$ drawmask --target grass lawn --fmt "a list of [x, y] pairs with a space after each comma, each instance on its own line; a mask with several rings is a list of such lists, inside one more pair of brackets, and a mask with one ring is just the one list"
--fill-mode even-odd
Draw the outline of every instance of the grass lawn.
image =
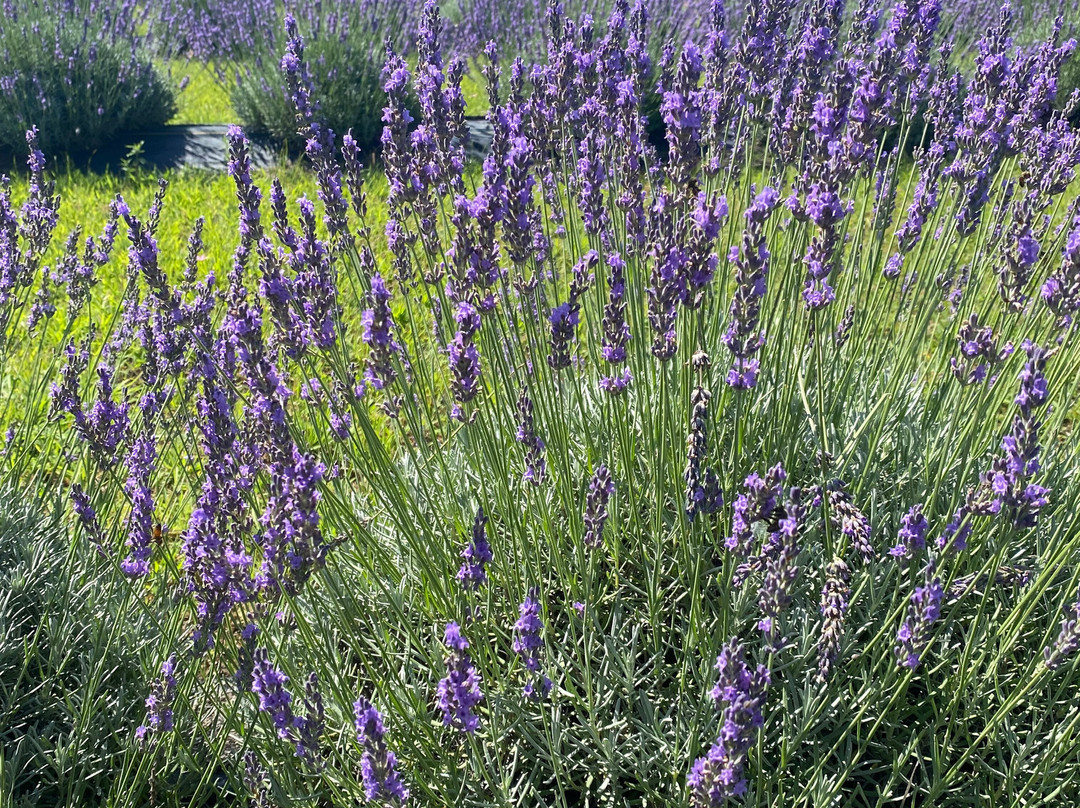
[[[215, 67], [193, 61], [174, 60], [167, 67], [177, 86], [186, 78], [186, 85], [177, 94], [177, 112], [169, 122], [174, 125], [238, 123], [237, 116], [230, 100], [228, 86], [220, 80]], [[471, 116], [484, 116], [488, 108], [487, 94], [485, 80], [475, 65], [463, 78], [462, 91], [465, 97], [467, 114]]]

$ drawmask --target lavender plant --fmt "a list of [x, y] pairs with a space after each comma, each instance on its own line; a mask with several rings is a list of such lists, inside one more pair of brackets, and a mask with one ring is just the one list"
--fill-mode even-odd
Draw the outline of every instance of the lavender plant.
[[[314, 115], [309, 53], [291, 44], [285, 64], [319, 189], [317, 202], [255, 185], [243, 132], [229, 133], [239, 228], [233, 263], [220, 281], [171, 280], [152, 239], [155, 216], [115, 203], [128, 239], [128, 292], [109, 331], [65, 349], [53, 401], [77, 525], [134, 593], [171, 592], [145, 699], [156, 744], [135, 751], [114, 796], [151, 775], [173, 776], [208, 745], [229, 786], [203, 772], [201, 798], [222, 789], [308, 804], [772, 804], [961, 803], [989, 793], [1031, 802], [1077, 793], [1076, 557], [1080, 549], [1080, 445], [1071, 427], [1080, 374], [1072, 305], [1080, 139], [1056, 109], [1056, 73], [1074, 45], [1053, 35], [1029, 55], [1014, 59], [1008, 8], [979, 42], [977, 72], [958, 71], [934, 52], [943, 8], [936, 0], [904, 0], [879, 20], [871, 5], [753, 6], [733, 31], [715, 3], [705, 45], [672, 43], [654, 67], [645, 47], [646, 9], [619, 1], [602, 30], [551, 5], [547, 62], [531, 68], [486, 49], [493, 151], [481, 167], [464, 164], [459, 69], [444, 68], [436, 4], [426, 4], [415, 69], [391, 46], [383, 76], [385, 198], [372, 195], [355, 144]], [[27, 206], [4, 199], [8, 325], [29, 316], [56, 204], [42, 175]], [[643, 86], [655, 66], [666, 130], [662, 154], [644, 136]], [[886, 144], [925, 113], [932, 124], [911, 164]], [[176, 539], [146, 546], [146, 520], [175, 525]], [[422, 111], [414, 129], [405, 103], [411, 87]]]
[[[242, 39], [228, 47], [236, 56], [227, 62], [234, 65], [235, 81], [229, 78], [231, 102], [248, 131], [266, 133], [299, 149], [305, 145], [305, 138], [297, 134], [297, 117], [323, 123], [341, 136], [350, 131], [361, 150], [372, 151], [379, 143], [383, 102], [381, 73], [387, 41], [402, 51], [414, 43], [421, 12], [419, 1], [355, 0], [332, 5], [291, 1], [257, 3], [247, 12], [256, 18], [254, 25], [241, 27]], [[222, 25], [232, 26], [227, 15]]]
[[154, 127], [165, 123], [175, 110], [173, 89], [166, 76], [152, 61], [136, 3], [111, 0], [14, 0], [5, 4], [0, 21], [0, 150], [18, 154], [24, 149], [26, 130], [37, 126], [41, 146], [52, 155], [93, 150], [113, 139], [119, 133]]

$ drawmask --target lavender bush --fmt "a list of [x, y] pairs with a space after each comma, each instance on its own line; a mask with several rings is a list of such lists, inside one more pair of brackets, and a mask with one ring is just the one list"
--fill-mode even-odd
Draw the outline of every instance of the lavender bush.
[[241, 2], [226, 0], [159, 0], [145, 9], [150, 24], [156, 49], [165, 56], [181, 58], [186, 57], [209, 63], [244, 59], [245, 54], [254, 53], [261, 49], [266, 38], [274, 38], [280, 27], [280, 12], [277, 0], [245, 0]]
[[0, 150], [21, 153], [25, 146], [25, 132], [33, 126], [38, 127], [41, 146], [51, 154], [91, 150], [111, 140], [117, 133], [161, 125], [171, 117], [175, 108], [173, 91], [166, 77], [150, 60], [135, 3], [109, 0], [9, 0], [0, 17]]
[[235, 63], [235, 83], [231, 88], [231, 101], [240, 118], [250, 131], [264, 132], [302, 149], [306, 140], [297, 134], [297, 111], [306, 121], [322, 123], [342, 135], [349, 130], [362, 150], [369, 151], [377, 146], [382, 126], [383, 91], [381, 73], [388, 43], [400, 50], [412, 45], [421, 13], [419, 0], [350, 0], [344, 3], [327, 4], [300, 2], [266, 3], [254, 11], [260, 19], [255, 27], [241, 29], [248, 33], [236, 47], [239, 53]]
[[[797, 8], [778, 0], [752, 7], [730, 32], [718, 2], [710, 10], [702, 43], [671, 44], [654, 66], [644, 44], [648, 9], [619, 1], [601, 33], [552, 9], [548, 61], [532, 69], [485, 49], [494, 140], [483, 166], [466, 166], [459, 69], [443, 60], [435, 3], [426, 5], [415, 68], [390, 46], [383, 74], [383, 196], [361, 167], [358, 141], [312, 116], [311, 57], [292, 32], [284, 64], [319, 187], [318, 202], [254, 184], [244, 133], [229, 132], [239, 225], [233, 263], [220, 278], [159, 254], [154, 232], [167, 192], [141, 212], [116, 199], [110, 228], [87, 247], [65, 243], [55, 283], [42, 265], [58, 207], [35, 151], [25, 203], [2, 200], [0, 311], [8, 346], [63, 293], [81, 301], [126, 239], [128, 294], [96, 334], [65, 342], [50, 396], [53, 427], [17, 420], [8, 445], [22, 459], [48, 434], [65, 454], [48, 483], [70, 485], [74, 523], [141, 599], [168, 592], [142, 720], [113, 802], [147, 779], [177, 778], [212, 748], [197, 800], [239, 793], [259, 804], [498, 805], [955, 804], [1006, 797], [1019, 803], [1077, 797], [1080, 504], [1080, 444], [1072, 427], [1080, 377], [1075, 320], [1080, 308], [1080, 138], [1057, 108], [1057, 73], [1076, 45], [1055, 35], [1026, 55], [1015, 55], [1008, 6], [977, 45], [975, 70], [959, 73], [939, 50], [939, 0], [903, 0], [888, 13], [824, 2]], [[646, 140], [642, 98], [654, 69], [666, 133], [662, 154]], [[933, 125], [910, 161], [887, 145], [894, 129], [904, 138], [919, 114]]]

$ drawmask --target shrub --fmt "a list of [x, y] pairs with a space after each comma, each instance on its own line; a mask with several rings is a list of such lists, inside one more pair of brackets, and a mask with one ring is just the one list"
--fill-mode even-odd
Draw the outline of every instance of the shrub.
[[7, 488], [0, 492], [0, 719], [1, 777], [13, 806], [103, 804], [130, 750], [133, 728], [142, 719], [142, 705], [148, 685], [140, 664], [140, 648], [148, 640], [150, 626], [133, 607], [131, 592], [108, 585], [108, 563], [84, 544], [72, 549], [56, 512], [45, 516], [39, 504]]
[[25, 131], [36, 125], [41, 133], [41, 146], [50, 153], [80, 152], [97, 148], [121, 133], [164, 124], [175, 111], [173, 91], [167, 80], [147, 56], [131, 4], [118, 4], [103, 0], [20, 0], [7, 4], [0, 25], [0, 148], [19, 153], [25, 146]]
[[273, 37], [275, 28], [280, 25], [281, 17], [278, 0], [160, 0], [146, 8], [155, 50], [167, 56], [185, 56], [205, 62], [231, 62], [260, 51], [266, 38]]
[[[240, 223], [234, 263], [225, 279], [171, 278], [154, 236], [159, 210], [115, 209], [129, 240], [128, 293], [113, 330], [65, 347], [51, 400], [75, 459], [61, 470], [75, 481], [74, 512], [83, 536], [104, 548], [136, 593], [178, 592], [143, 727], [185, 763], [204, 736], [217, 753], [202, 779], [225, 772], [261, 803], [381, 804], [477, 805], [964, 804], [984, 799], [1075, 801], [1080, 793], [1077, 594], [1080, 545], [1080, 445], [1073, 423], [1079, 378], [1080, 238], [1075, 179], [1080, 142], [1053, 111], [1054, 79], [1068, 50], [1051, 42], [1034, 61], [1006, 59], [1011, 19], [1006, 8], [970, 75], [930, 70], [939, 3], [909, 0], [880, 25], [861, 14], [843, 41], [818, 6], [786, 50], [792, 4], [764, 4], [729, 41], [714, 29], [703, 52], [688, 44], [660, 72], [667, 153], [657, 155], [643, 136], [640, 14], [596, 37], [570, 23], [563, 48], [530, 74], [490, 66], [492, 152], [477, 171], [465, 167], [458, 74], [443, 65], [428, 2], [415, 72], [394, 52], [385, 71], [384, 196], [367, 196], [356, 143], [300, 116], [319, 186], [319, 204], [254, 186], [244, 133], [229, 132]], [[883, 144], [925, 109], [936, 138], [908, 164]], [[287, 63], [302, 110], [311, 93], [296, 36]], [[179, 546], [155, 539], [157, 520], [179, 525]], [[414, 123], [405, 105], [411, 83], [423, 116]]]
[[[545, 0], [529, 0], [519, 3], [507, 3], [496, 0], [458, 0], [454, 23], [449, 27], [453, 49], [465, 56], [475, 57], [482, 53], [488, 42], [496, 41], [502, 58], [507, 64], [520, 57], [528, 63], [542, 62], [546, 56], [550, 32], [547, 9], [551, 4]], [[708, 28], [710, 3], [705, 0], [686, 2], [663, 0], [646, 6], [650, 20], [648, 35], [652, 57], [658, 58], [664, 44], [669, 41], [680, 47], [688, 38], [698, 39]], [[617, 3], [612, 0], [577, 0], [562, 4], [563, 14], [574, 20], [588, 15], [597, 23], [599, 37]]]
[[[307, 111], [340, 134], [350, 130], [363, 149], [369, 150], [377, 146], [381, 125], [382, 106], [381, 73], [387, 40], [402, 49], [412, 42], [409, 26], [417, 20], [417, 3], [413, 0], [350, 0], [341, 4], [301, 3], [287, 5], [296, 28], [288, 32], [280, 11], [272, 18], [276, 24], [271, 28], [263, 24], [262, 35], [245, 44], [244, 58], [237, 67], [236, 82], [232, 90], [232, 103], [247, 130], [266, 133], [295, 147], [304, 145], [298, 136], [293, 84], [299, 77], [310, 90], [315, 108]], [[281, 65], [290, 36], [297, 33], [302, 36], [301, 59], [293, 61], [296, 66], [304, 62], [307, 72], [303, 77], [282, 72]]]

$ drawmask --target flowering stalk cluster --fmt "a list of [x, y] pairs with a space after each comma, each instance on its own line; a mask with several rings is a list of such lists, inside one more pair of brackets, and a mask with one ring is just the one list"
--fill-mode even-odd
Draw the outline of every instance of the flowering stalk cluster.
[[522, 661], [529, 677], [523, 692], [526, 698], [543, 698], [548, 694], [552, 686], [551, 680], [541, 671], [540, 658], [540, 650], [543, 646], [543, 639], [542, 635], [544, 627], [541, 617], [541, 608], [538, 589], [532, 588], [519, 607], [519, 618], [514, 625], [514, 638], [511, 649]]
[[397, 771], [397, 758], [393, 751], [389, 750], [385, 740], [386, 733], [382, 716], [372, 703], [362, 696], [354, 704], [355, 725], [357, 742], [362, 746], [361, 768], [365, 797], [369, 803], [402, 805], [408, 800], [409, 791], [402, 782]]
[[729, 799], [743, 796], [747, 790], [747, 781], [744, 771], [747, 753], [764, 721], [761, 710], [770, 678], [768, 669], [760, 664], [753, 668], [747, 663], [745, 649], [736, 639], [731, 639], [722, 649], [716, 663], [719, 678], [710, 695], [720, 715], [721, 729], [719, 737], [705, 756], [696, 760], [688, 777], [692, 805], [696, 808], [712, 808], [724, 805]]
[[919, 666], [930, 639], [930, 633], [934, 624], [940, 616], [944, 592], [941, 580], [936, 574], [936, 562], [930, 561], [924, 571], [924, 584], [916, 587], [910, 598], [905, 618], [897, 634], [895, 653], [898, 662], [901, 666], [914, 670]]
[[1033, 527], [1036, 523], [1039, 513], [1049, 502], [1050, 489], [1031, 480], [1041, 469], [1039, 434], [1042, 424], [1037, 414], [1046, 404], [1048, 397], [1048, 387], [1044, 371], [1049, 352], [1027, 339], [1022, 346], [1028, 358], [1019, 374], [1020, 386], [1014, 401], [1018, 408], [1010, 432], [1001, 441], [1002, 454], [995, 458], [990, 469], [983, 473], [979, 489], [969, 497], [968, 508], [974, 514], [1002, 514], [1017, 527]]
[[446, 625], [444, 643], [448, 651], [445, 661], [447, 674], [438, 684], [438, 706], [443, 715], [443, 724], [467, 733], [473, 733], [479, 727], [480, 719], [474, 710], [485, 697], [480, 689], [480, 677], [467, 651], [470, 642], [462, 635], [457, 623], [451, 622]]

